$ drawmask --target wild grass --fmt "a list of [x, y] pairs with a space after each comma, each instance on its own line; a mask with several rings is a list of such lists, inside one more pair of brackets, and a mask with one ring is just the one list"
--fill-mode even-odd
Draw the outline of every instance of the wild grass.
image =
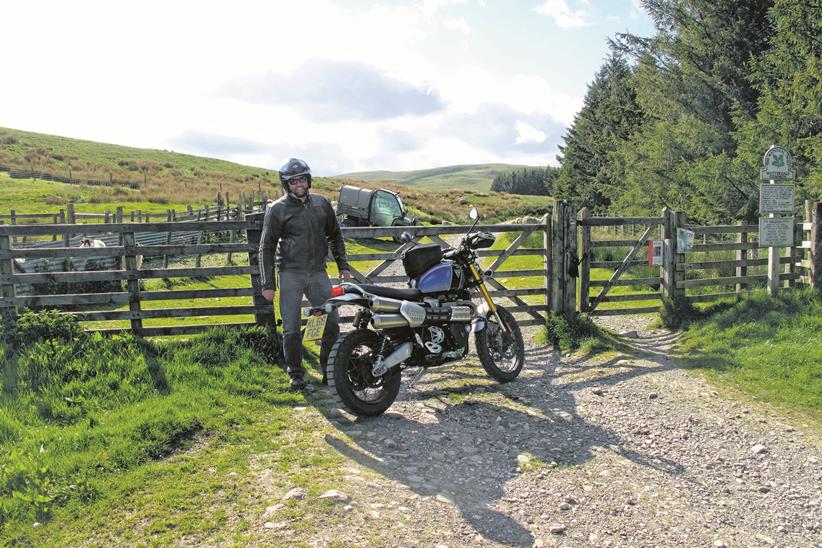
[[[218, 193], [228, 193], [230, 202], [234, 203], [241, 192], [247, 196], [261, 192], [269, 197], [278, 198], [282, 193], [276, 170], [241, 165], [219, 160], [165, 151], [119, 146], [9, 129], [0, 127], [0, 164], [17, 169], [38, 171], [80, 180], [121, 181], [133, 186], [89, 186], [7, 178], [8, 174], [0, 174], [0, 182], [5, 181], [18, 195], [14, 200], [0, 192], [0, 214], [13, 209], [30, 214], [38, 206], [48, 206], [41, 211], [58, 211], [70, 198], [76, 202], [78, 212], [101, 212], [128, 203], [126, 209], [163, 212], [169, 209], [183, 209], [185, 205], [214, 204]], [[479, 206], [490, 223], [528, 214], [539, 215], [544, 213], [551, 201], [546, 196], [520, 196], [488, 192], [481, 189], [458, 190], [447, 184], [435, 190], [380, 182], [360, 182], [337, 178], [315, 177], [311, 185], [314, 191], [336, 201], [342, 184], [354, 184], [374, 188], [386, 187], [401, 192], [406, 206], [422, 222], [439, 224], [442, 220], [459, 222], [465, 219], [469, 203]]]
[[470, 165], [452, 166], [411, 171], [379, 171], [351, 173], [340, 176], [348, 179], [365, 181], [377, 183], [398, 183], [420, 189], [433, 190], [464, 190], [489, 191], [495, 175], [509, 172], [515, 169], [528, 167], [519, 165], [499, 164], [481, 164], [479, 165]]
[[817, 293], [807, 289], [780, 292], [775, 298], [760, 290], [738, 298], [715, 303], [702, 312], [703, 318], [695, 321], [685, 330], [676, 351], [681, 363], [703, 373], [714, 382], [736, 388], [760, 400], [807, 415], [818, 421], [822, 418], [822, 342], [822, 301]]
[[[0, 543], [41, 543], [75, 520], [96, 520], [104, 527], [119, 528], [118, 524], [106, 523], [109, 511], [144, 489], [154, 490], [158, 499], [139, 502], [176, 517], [156, 532], [179, 536], [180, 531], [215, 526], [219, 520], [192, 507], [194, 498], [215, 490], [218, 477], [203, 471], [210, 467], [222, 477], [236, 467], [248, 466], [248, 455], [282, 430], [292, 407], [303, 398], [288, 391], [285, 373], [273, 365], [276, 353], [270, 335], [260, 328], [241, 330], [213, 330], [201, 336], [168, 344], [146, 341], [129, 335], [110, 338], [83, 332], [71, 318], [47, 312], [22, 316], [15, 329], [6, 325], [2, 349], [4, 365], [0, 406]], [[205, 460], [193, 455], [185, 462], [169, 465], [169, 459], [207, 441], [242, 442], [253, 438], [251, 445], [213, 447]], [[163, 484], [164, 479], [182, 474], [191, 477], [192, 483]], [[57, 513], [63, 523], [55, 529], [48, 524]], [[32, 528], [34, 522], [46, 525], [40, 529]], [[64, 538], [70, 544], [84, 540]], [[263, 416], [267, 424], [258, 424]]]

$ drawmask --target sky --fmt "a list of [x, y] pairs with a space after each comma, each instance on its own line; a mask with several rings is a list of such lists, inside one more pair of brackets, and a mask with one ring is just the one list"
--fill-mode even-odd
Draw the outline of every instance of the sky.
[[0, 81], [0, 126], [122, 145], [170, 150], [275, 169], [291, 157], [304, 158], [318, 175], [377, 170], [410, 170], [460, 164], [503, 163], [540, 166], [557, 164], [558, 144], [583, 102], [587, 86], [608, 54], [607, 39], [621, 32], [652, 36], [653, 25], [636, 0], [451, 0], [153, 1], [27, 1], [0, 4], [3, 50]]

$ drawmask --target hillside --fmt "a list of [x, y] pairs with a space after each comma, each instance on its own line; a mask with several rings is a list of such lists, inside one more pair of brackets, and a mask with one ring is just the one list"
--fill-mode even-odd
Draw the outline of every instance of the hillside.
[[[261, 192], [268, 197], [278, 197], [281, 193], [276, 170], [247, 166], [221, 160], [161, 150], [134, 148], [4, 128], [0, 128], [0, 171], [6, 168], [35, 173], [29, 178], [10, 178], [8, 173], [0, 173], [0, 212], [5, 213], [12, 209], [22, 212], [57, 212], [68, 199], [75, 201], [78, 212], [97, 212], [123, 205], [128, 209], [162, 210], [182, 204], [214, 203], [218, 193], [228, 193], [232, 204], [241, 193], [248, 195]], [[521, 196], [493, 193], [463, 183], [470, 174], [500, 169], [503, 165], [487, 166], [455, 166], [424, 171], [444, 173], [451, 169], [450, 183], [440, 186], [450, 190], [437, 192], [425, 184], [410, 186], [377, 182], [358, 181], [359, 186], [392, 188], [402, 192], [404, 202], [414, 215], [424, 222], [463, 221], [467, 202], [478, 206], [487, 220], [493, 221], [525, 215], [541, 215], [552, 201], [547, 197]], [[340, 186], [351, 181], [333, 177], [315, 177], [314, 188], [331, 199], [336, 199]], [[474, 189], [455, 193], [449, 189]], [[486, 175], [488, 182], [486, 189], [494, 175]], [[103, 182], [105, 186], [91, 186]]]
[[348, 173], [336, 176], [345, 179], [382, 183], [394, 183], [429, 190], [462, 189], [481, 191], [489, 191], [495, 175], [532, 166], [504, 164], [477, 164], [473, 165], [457, 165], [410, 171], [376, 171]]

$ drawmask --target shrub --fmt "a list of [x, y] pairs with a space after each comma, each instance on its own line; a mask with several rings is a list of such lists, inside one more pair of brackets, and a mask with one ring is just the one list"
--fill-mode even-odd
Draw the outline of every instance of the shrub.
[[568, 317], [552, 315], [548, 317], [546, 328], [546, 339], [553, 344], [555, 348], [559, 348], [563, 350], [569, 350], [579, 348], [583, 341], [601, 336], [602, 332], [590, 318], [585, 314], [579, 314]]
[[56, 341], [64, 343], [82, 342], [86, 340], [87, 335], [74, 317], [60, 313], [55, 310], [48, 310], [36, 312], [26, 310], [22, 316], [18, 319], [15, 326], [10, 329], [11, 343], [17, 348], [42, 341]]

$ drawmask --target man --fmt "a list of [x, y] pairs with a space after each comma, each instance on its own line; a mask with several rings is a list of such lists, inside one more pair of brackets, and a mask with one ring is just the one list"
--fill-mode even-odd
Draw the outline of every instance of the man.
[[[286, 194], [268, 207], [265, 216], [259, 251], [262, 295], [267, 301], [273, 301], [275, 290], [273, 271], [275, 263], [279, 273], [280, 313], [283, 324], [284, 353], [292, 389], [300, 390], [306, 387], [302, 363], [301, 301], [304, 294], [313, 306], [318, 306], [330, 298], [331, 284], [326, 271], [326, 257], [330, 248], [343, 281], [351, 280], [351, 276], [340, 228], [330, 201], [317, 194], [311, 194], [311, 170], [303, 160], [292, 158], [279, 171], [280, 181]], [[339, 314], [335, 311], [329, 315], [322, 338], [320, 358], [323, 384], [327, 384], [327, 361], [331, 348], [339, 333]]]

